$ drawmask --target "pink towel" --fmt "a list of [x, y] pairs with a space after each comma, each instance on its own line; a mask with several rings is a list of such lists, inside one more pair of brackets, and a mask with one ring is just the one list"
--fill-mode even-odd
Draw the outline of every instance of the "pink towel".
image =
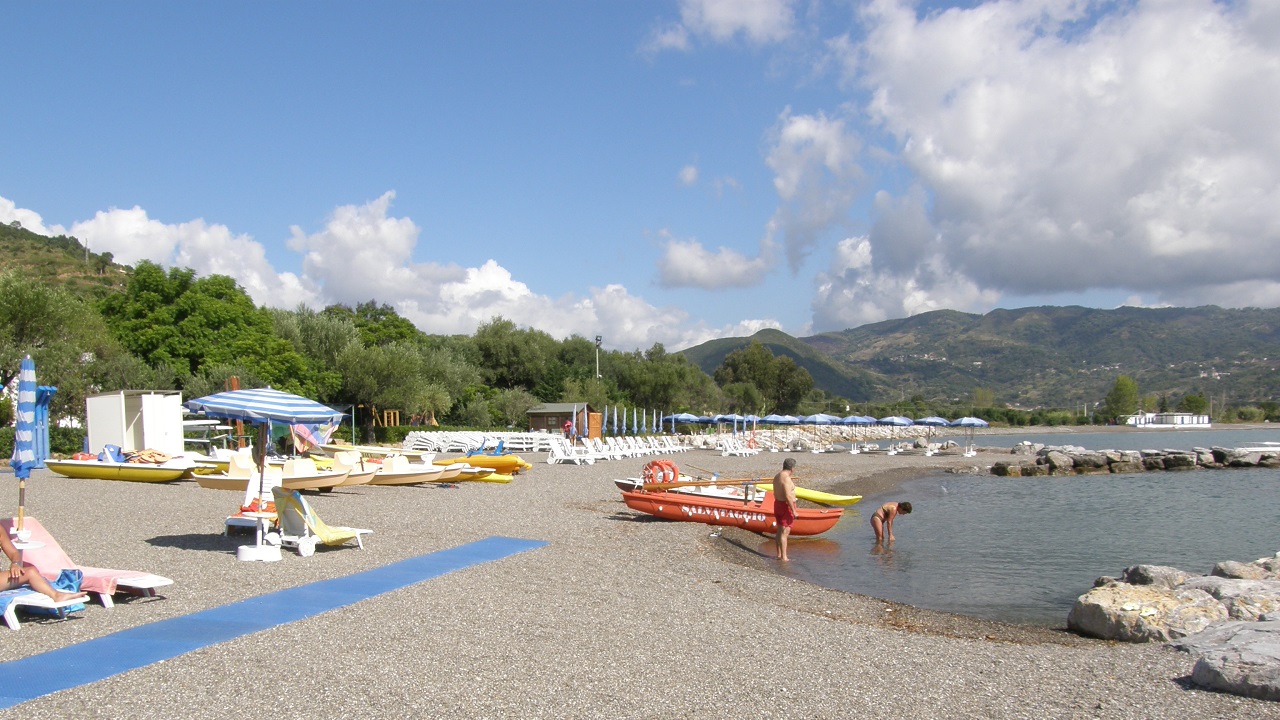
[[[104, 593], [110, 596], [116, 592], [117, 583], [123, 579], [145, 577], [150, 574], [142, 572], [80, 566], [72, 561], [58, 543], [38, 521], [30, 516], [24, 516], [23, 528], [31, 532], [30, 540], [43, 543], [43, 547], [26, 549], [21, 552], [24, 564], [35, 566], [41, 575], [52, 581], [57, 578], [62, 569], [79, 569], [83, 574], [82, 590], [87, 592]], [[7, 533], [16, 523], [16, 518], [0, 519], [0, 531]]]

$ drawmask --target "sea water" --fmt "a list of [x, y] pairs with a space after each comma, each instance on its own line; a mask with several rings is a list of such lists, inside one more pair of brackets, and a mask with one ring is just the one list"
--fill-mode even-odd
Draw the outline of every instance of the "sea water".
[[[1101, 576], [1119, 576], [1124, 568], [1138, 564], [1168, 565], [1206, 575], [1217, 562], [1229, 560], [1248, 562], [1280, 552], [1280, 471], [1272, 469], [1224, 469], [1057, 477], [1007, 478], [984, 474], [936, 474], [909, 481], [887, 494], [868, 497], [848, 509], [838, 526], [819, 537], [793, 539], [789, 553], [793, 560], [782, 572], [817, 585], [887, 599], [919, 607], [1009, 622], [1065, 627], [1071, 604]], [[911, 500], [914, 512], [894, 520], [895, 544], [877, 549], [868, 518], [884, 501]]]

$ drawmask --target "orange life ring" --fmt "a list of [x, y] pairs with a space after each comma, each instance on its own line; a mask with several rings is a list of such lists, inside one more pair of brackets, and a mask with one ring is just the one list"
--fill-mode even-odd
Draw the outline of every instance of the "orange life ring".
[[652, 460], [645, 465], [642, 472], [642, 478], [645, 483], [666, 483], [675, 482], [679, 477], [678, 469], [674, 462], [663, 460]]
[[679, 480], [680, 476], [678, 468], [674, 461], [664, 460], [663, 463], [667, 471], [667, 482], [676, 482]]

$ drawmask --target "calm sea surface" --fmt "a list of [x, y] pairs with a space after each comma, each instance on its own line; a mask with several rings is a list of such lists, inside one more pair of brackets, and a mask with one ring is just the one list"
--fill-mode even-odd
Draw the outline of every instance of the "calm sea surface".
[[[847, 510], [840, 524], [820, 537], [794, 539], [787, 574], [818, 585], [883, 598], [916, 606], [1003, 621], [1063, 627], [1072, 603], [1101, 575], [1115, 576], [1132, 564], [1162, 564], [1206, 574], [1219, 560], [1251, 561], [1280, 551], [1280, 469], [1236, 469], [1044, 478], [1004, 478], [988, 475], [939, 474], [910, 481], [884, 496], [870, 496]], [[1100, 449], [1178, 448], [1241, 445], [1280, 439], [1280, 428], [1274, 431], [1248, 431], [1243, 440], [1229, 435], [1232, 431], [1054, 434], [1033, 441]], [[868, 518], [884, 501], [911, 500], [914, 512], [895, 521], [896, 542], [890, 550], [876, 551]], [[998, 447], [992, 436], [982, 436], [977, 444]], [[1010, 445], [1033, 437], [1012, 435]]]

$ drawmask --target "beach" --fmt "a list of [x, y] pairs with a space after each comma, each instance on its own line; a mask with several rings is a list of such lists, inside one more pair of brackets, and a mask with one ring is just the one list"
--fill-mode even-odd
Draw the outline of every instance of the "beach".
[[[1061, 631], [975, 620], [815, 587], [778, 574], [762, 537], [729, 529], [715, 538], [703, 524], [663, 522], [626, 509], [612, 479], [639, 475], [644, 459], [608, 461], [585, 466], [546, 464], [542, 456], [529, 456], [535, 468], [506, 485], [358, 487], [312, 496], [316, 511], [330, 524], [373, 528], [365, 548], [321, 549], [308, 559], [286, 550], [280, 563], [239, 563], [235, 547], [252, 539], [221, 536], [223, 519], [239, 504], [240, 494], [202, 489], [190, 480], [158, 485], [63, 478], [37, 470], [28, 484], [27, 506], [79, 564], [150, 571], [176, 580], [159, 599], [129, 600], [108, 611], [95, 604], [69, 622], [28, 622], [0, 648], [4, 661], [18, 659], [134, 627], [496, 536], [545, 541], [546, 546], [427, 580], [332, 611], [195, 651], [0, 711], [0, 717], [220, 718], [244, 711], [276, 717], [660, 718], [835, 717], [992, 718], [1280, 718], [1280, 705], [1199, 690], [1188, 683], [1193, 658], [1159, 645], [1129, 645], [1086, 639]], [[984, 469], [1004, 454], [982, 453], [977, 458], [796, 453], [801, 484], [818, 489], [870, 495], [914, 475], [946, 467]], [[673, 455], [677, 464], [717, 470], [725, 477], [772, 477], [786, 453], [727, 459], [707, 450]], [[866, 510], [841, 521], [865, 523]]]

